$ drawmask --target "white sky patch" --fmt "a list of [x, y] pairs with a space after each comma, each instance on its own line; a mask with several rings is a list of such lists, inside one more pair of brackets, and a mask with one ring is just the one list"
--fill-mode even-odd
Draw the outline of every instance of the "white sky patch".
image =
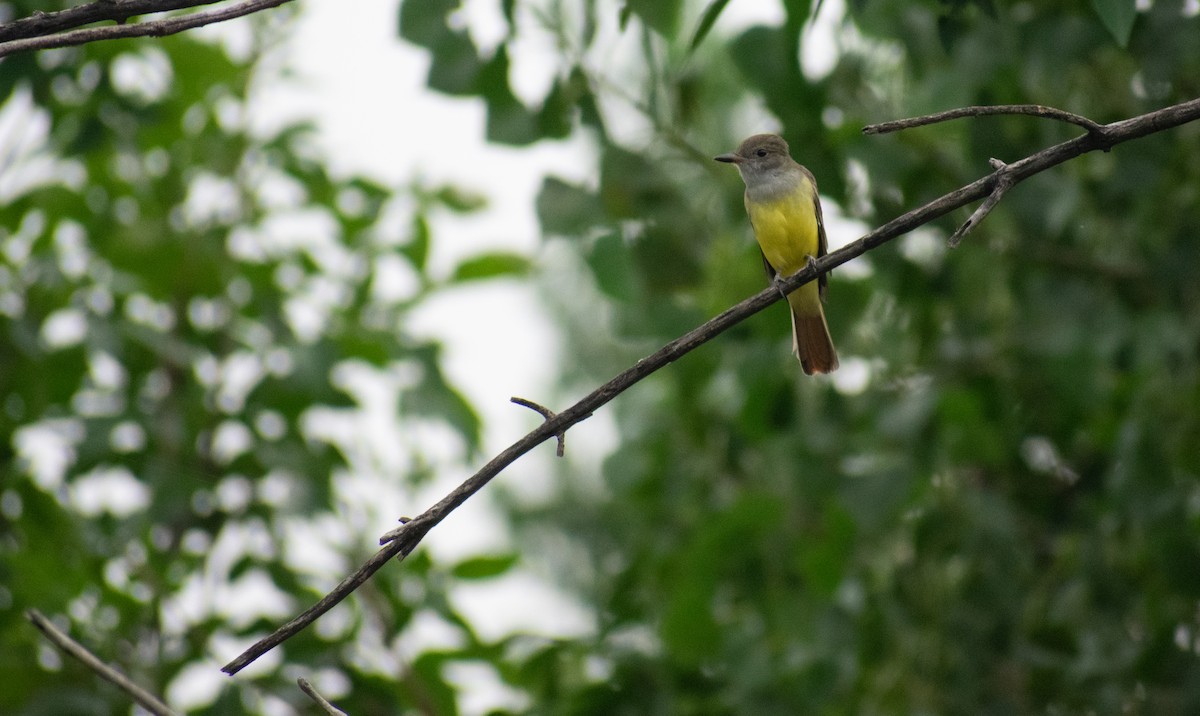
[[838, 53], [837, 48], [837, 37], [842, 25], [845, 11], [844, 0], [823, 0], [820, 11], [815, 17], [811, 17], [803, 33], [801, 45], [801, 66], [804, 76], [811, 81], [817, 81], [826, 78], [836, 65]]
[[871, 365], [869, 361], [856, 356], [843, 356], [840, 360], [840, 368], [829, 376], [834, 385], [835, 390], [845, 395], [858, 395], [865, 391], [869, 385], [872, 375]]
[[233, 180], [207, 172], [201, 172], [194, 175], [188, 184], [187, 193], [182, 209], [185, 222], [189, 227], [201, 228], [213, 225], [225, 225], [233, 223], [240, 214], [241, 195], [238, 187]]
[[214, 702], [228, 683], [228, 677], [220, 671], [221, 664], [212, 659], [186, 664], [167, 686], [164, 695], [166, 701], [173, 708], [182, 712], [188, 712], [209, 706]]
[[461, 630], [456, 626], [449, 623], [435, 612], [429, 609], [419, 609], [409, 622], [399, 640], [398, 645], [401, 654], [412, 657], [426, 650], [444, 649], [449, 650], [461, 648], [466, 645], [466, 640]]
[[111, 449], [117, 453], [133, 453], [141, 450], [146, 446], [147, 438], [144, 428], [139, 424], [130, 420], [119, 422], [110, 432], [109, 441]]
[[[839, 204], [829, 199], [822, 199], [821, 203], [828, 244], [828, 251], [833, 252], [853, 242], [868, 232], [869, 227], [860, 220], [846, 216]], [[863, 280], [873, 275], [873, 270], [867, 256], [860, 256], [834, 269], [835, 280]]]
[[243, 521], [227, 523], [205, 551], [206, 562], [202, 570], [187, 576], [182, 586], [163, 601], [161, 615], [164, 630], [170, 634], [178, 634], [218, 612], [236, 626], [244, 626], [260, 618], [288, 619], [295, 608], [292, 597], [278, 588], [266, 571], [258, 568], [247, 569], [234, 580], [229, 579], [230, 570], [241, 558], [273, 559], [277, 544], [260, 520], [248, 519]]
[[23, 264], [30, 256], [33, 242], [39, 238], [46, 226], [46, 216], [41, 210], [34, 209], [24, 215], [16, 232], [6, 236], [3, 245], [3, 252], [8, 261], [15, 266]]
[[86, 316], [82, 310], [72, 307], [59, 309], [48, 315], [42, 324], [39, 337], [44, 347], [50, 350], [59, 350], [79, 345], [86, 338], [87, 328]]
[[156, 301], [147, 295], [140, 293], [134, 293], [129, 295], [125, 302], [124, 309], [125, 317], [133, 323], [140, 324], [164, 333], [174, 327], [176, 319], [174, 310], [168, 303]]
[[60, 486], [68, 469], [75, 461], [75, 447], [84, 437], [84, 427], [82, 421], [75, 419], [52, 419], [21, 427], [14, 432], [13, 443], [19, 460], [24, 463], [36, 484], [44, 490], [50, 491]]
[[90, 353], [88, 360], [88, 376], [96, 388], [107, 390], [116, 390], [124, 387], [127, 381], [127, 374], [123, 365], [108, 352], [98, 350]]
[[170, 88], [174, 77], [173, 69], [165, 52], [153, 44], [138, 44], [138, 51], [122, 53], [113, 60], [110, 73], [114, 88], [118, 93], [143, 104], [149, 104], [161, 99]]
[[95, 517], [107, 513], [118, 518], [124, 518], [144, 510], [150, 503], [150, 492], [148, 487], [123, 466], [102, 466], [78, 476], [71, 481], [69, 492], [71, 507], [86, 517]]
[[63, 220], [58, 223], [54, 233], [54, 241], [58, 259], [59, 268], [66, 277], [73, 279], [80, 279], [85, 273], [91, 258], [91, 253], [86, 244], [86, 229], [80, 224], [72, 220]]
[[219, 464], [226, 465], [230, 463], [253, 446], [254, 442], [253, 436], [249, 428], [243, 423], [239, 421], [228, 419], [219, 424], [212, 434], [211, 451], [213, 459]]
[[38, 187], [61, 183], [77, 189], [81, 187], [86, 177], [86, 171], [80, 162], [57, 158], [47, 149], [51, 122], [49, 113], [35, 105], [27, 83], [21, 83], [0, 106], [0, 147], [5, 147], [5, 154], [0, 159], [0, 203], [6, 203]]
[[937, 269], [943, 262], [947, 252], [946, 238], [942, 232], [927, 225], [918, 228], [898, 239], [900, 254], [907, 260], [931, 271]]
[[447, 681], [456, 687], [459, 706], [464, 714], [481, 716], [499, 710], [503, 712], [524, 711], [532, 705], [528, 696], [507, 686], [501, 679], [494, 665], [484, 661], [468, 662], [457, 661], [447, 663], [442, 672]]
[[595, 633], [595, 615], [583, 604], [526, 570], [517, 569], [493, 579], [461, 582], [451, 593], [450, 597], [457, 610], [474, 626], [483, 639], [497, 639], [512, 633], [539, 635], [552, 638], [577, 636]]
[[330, 589], [349, 571], [358, 566], [349, 564], [341, 551], [350, 543], [350, 537], [343, 518], [327, 514], [314, 517], [300, 517], [284, 519], [278, 528], [282, 531], [282, 547], [285, 559], [290, 568], [309, 575], [320, 576]]

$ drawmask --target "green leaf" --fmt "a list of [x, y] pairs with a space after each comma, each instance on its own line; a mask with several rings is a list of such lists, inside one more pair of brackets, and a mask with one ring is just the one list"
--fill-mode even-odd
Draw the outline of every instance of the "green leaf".
[[622, 11], [622, 18], [626, 18], [629, 13], [636, 14], [648, 27], [664, 37], [671, 38], [675, 36], [680, 18], [682, 4], [681, 0], [628, 0]]
[[823, 512], [824, 520], [818, 533], [813, 535], [806, 541], [807, 547], [799, 552], [801, 569], [813, 589], [825, 595], [832, 595], [841, 581], [847, 562], [851, 556], [854, 544], [855, 525], [852, 518], [845, 510], [835, 503], [830, 503]]
[[729, 0], [711, 0], [705, 9], [702, 14], [696, 30], [689, 45], [689, 51], [694, 51], [708, 35], [721, 13], [728, 4]]
[[400, 253], [408, 259], [416, 270], [424, 274], [430, 243], [430, 233], [427, 218], [419, 214], [413, 217], [412, 234], [409, 242], [399, 249]]
[[411, 42], [430, 49], [434, 48], [436, 38], [448, 31], [446, 20], [447, 15], [462, 6], [460, 0], [407, 0], [401, 4], [399, 15], [399, 33], [402, 38]]
[[580, 186], [571, 184], [554, 177], [547, 177], [544, 181], [536, 201], [537, 214], [544, 234], [578, 236], [604, 221], [604, 211], [599, 199], [594, 193]]
[[494, 278], [502, 276], [519, 276], [527, 274], [530, 269], [530, 261], [525, 257], [517, 254], [501, 252], [496, 252], [473, 257], [465, 260], [457, 266], [451, 277], [451, 282], [460, 282]]
[[453, 95], [473, 95], [477, 93], [478, 79], [484, 67], [469, 36], [464, 32], [454, 32], [443, 35], [433, 50], [433, 57], [426, 84], [432, 89]]
[[577, 74], [572, 74], [566, 81], [560, 80], [556, 81], [544, 99], [542, 106], [537, 115], [537, 121], [540, 138], [563, 138], [569, 135], [573, 125], [573, 111], [577, 103], [587, 92], [586, 82], [580, 82]]
[[1126, 48], [1137, 15], [1136, 4], [1134, 0], [1092, 0], [1092, 6], [1106, 28], [1120, 47]]
[[642, 220], [658, 215], [665, 209], [675, 206], [679, 197], [672, 183], [651, 157], [609, 146], [602, 159], [601, 174], [601, 195], [607, 213], [615, 217]]
[[340, 352], [347, 358], [356, 358], [376, 366], [382, 367], [394, 358], [395, 348], [395, 342], [393, 334], [367, 330], [360, 328], [343, 332], [336, 337], [336, 343]]
[[600, 289], [611, 296], [623, 300], [629, 300], [636, 290], [634, 261], [629, 249], [617, 234], [608, 234], [597, 239], [586, 256], [587, 262], [590, 267]]
[[477, 93], [487, 102], [487, 115], [486, 136], [489, 141], [517, 145], [528, 144], [537, 138], [535, 118], [513, 93], [509, 84], [509, 62], [507, 46], [501, 43], [496, 49], [492, 57], [482, 67], [477, 80]]
[[473, 557], [458, 563], [452, 568], [451, 573], [457, 578], [467, 580], [478, 580], [494, 578], [508, 572], [518, 561], [518, 554], [507, 554], [505, 555], [493, 555]]
[[482, 194], [454, 185], [446, 185], [438, 188], [432, 196], [437, 202], [454, 213], [465, 214], [477, 212], [487, 206], [487, 198]]
[[449, 27], [448, 15], [461, 7], [459, 0], [433, 0], [429, 2], [404, 2], [400, 10], [400, 36], [406, 40], [431, 51], [432, 57], [426, 84], [432, 89], [454, 95], [471, 95], [477, 93], [477, 81], [483, 66], [473, 42], [465, 30]]

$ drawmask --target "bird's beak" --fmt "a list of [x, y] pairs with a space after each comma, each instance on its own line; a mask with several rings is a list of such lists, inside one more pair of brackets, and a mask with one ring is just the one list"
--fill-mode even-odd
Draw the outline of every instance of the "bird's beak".
[[714, 157], [714, 160], [721, 162], [736, 164], [740, 164], [745, 161], [743, 157], [735, 153], [726, 153]]

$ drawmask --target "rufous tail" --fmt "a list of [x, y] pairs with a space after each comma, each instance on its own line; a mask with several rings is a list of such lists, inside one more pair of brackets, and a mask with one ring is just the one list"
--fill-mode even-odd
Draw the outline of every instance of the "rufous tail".
[[816, 314], [807, 312], [802, 315], [792, 308], [793, 344], [793, 352], [800, 361], [804, 373], [811, 375], [817, 373], [830, 373], [838, 368], [839, 362], [822, 309], [818, 306]]

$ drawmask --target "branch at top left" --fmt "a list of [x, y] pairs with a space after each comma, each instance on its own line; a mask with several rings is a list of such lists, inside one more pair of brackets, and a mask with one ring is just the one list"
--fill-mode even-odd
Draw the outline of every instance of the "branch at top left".
[[[210, 4], [217, 0], [102, 0], [53, 13], [39, 13], [0, 25], [0, 57], [22, 52], [74, 46], [96, 41], [121, 38], [150, 36], [159, 37], [247, 15], [281, 5], [292, 0], [247, 0], [204, 11], [139, 22], [128, 22], [130, 17]], [[107, 20], [119, 24], [94, 27], [80, 26]]]

